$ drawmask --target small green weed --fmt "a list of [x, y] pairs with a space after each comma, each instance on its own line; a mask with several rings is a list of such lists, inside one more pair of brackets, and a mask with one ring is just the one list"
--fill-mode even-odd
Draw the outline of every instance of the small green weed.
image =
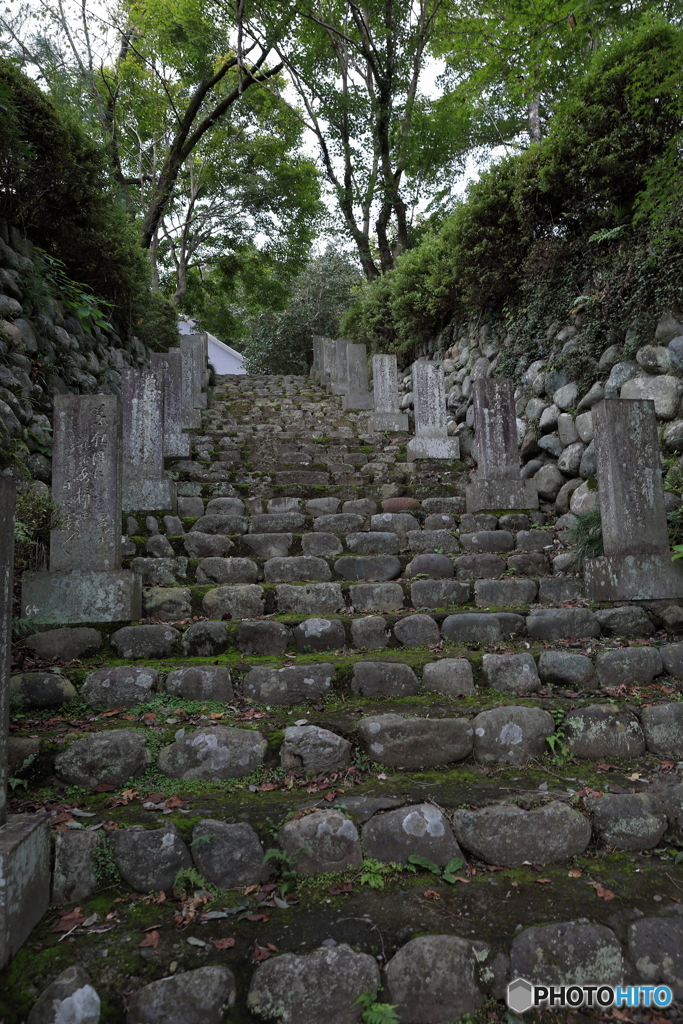
[[442, 871], [440, 867], [427, 858], [416, 854], [411, 854], [408, 858], [408, 862], [407, 869], [415, 871], [419, 867], [429, 871], [447, 883], [454, 884], [456, 880], [455, 872], [459, 870], [465, 865], [461, 858], [452, 858]]
[[362, 866], [362, 871], [359, 880], [360, 884], [375, 889], [384, 889], [386, 876], [392, 873], [394, 866], [389, 864], [372, 859], [364, 859]]
[[398, 1024], [399, 1019], [395, 1011], [395, 1006], [377, 1002], [376, 997], [380, 990], [375, 992], [371, 989], [365, 991], [354, 1001], [353, 1006], [360, 1006], [362, 1011], [360, 1019], [360, 1024]]
[[268, 849], [263, 860], [263, 864], [273, 861], [278, 870], [278, 887], [282, 898], [295, 889], [298, 881], [297, 864], [301, 856], [305, 853], [311, 853], [310, 847], [304, 846], [292, 853], [275, 848]]

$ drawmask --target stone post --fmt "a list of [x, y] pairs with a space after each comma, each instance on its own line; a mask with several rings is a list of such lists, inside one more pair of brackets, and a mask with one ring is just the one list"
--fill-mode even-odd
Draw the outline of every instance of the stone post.
[[190, 352], [192, 357], [191, 381], [192, 403], [192, 409], [207, 409], [208, 397], [202, 389], [204, 385], [204, 376], [206, 365], [206, 334], [180, 336], [180, 343], [181, 351]]
[[327, 337], [322, 337], [320, 351], [321, 355], [320, 380], [321, 385], [326, 387], [331, 381], [336, 371], [336, 348], [334, 340]]
[[141, 577], [121, 568], [122, 461], [121, 452], [121, 403], [114, 395], [55, 395], [53, 433], [52, 496], [59, 508], [60, 523], [51, 533], [49, 573], [25, 573], [22, 591], [23, 616], [44, 623], [76, 623], [130, 620], [139, 618], [141, 613]]
[[397, 373], [397, 359], [395, 354], [380, 354], [373, 356], [373, 389], [374, 411], [370, 422], [371, 430], [375, 432], [400, 432], [409, 430], [409, 419], [407, 414], [401, 412], [399, 400]]
[[348, 370], [348, 391], [342, 399], [342, 410], [372, 410], [374, 406], [374, 398], [368, 391], [367, 349], [365, 344], [356, 344], [350, 343], [347, 350]]
[[319, 381], [320, 373], [321, 351], [322, 336], [312, 335], [313, 357], [313, 361], [311, 366], [309, 375], [314, 379]]
[[537, 487], [533, 480], [520, 480], [520, 465], [512, 381], [488, 378], [473, 381], [474, 418], [478, 471], [466, 491], [467, 511], [472, 513], [485, 509], [537, 509], [539, 504]]
[[417, 459], [458, 459], [460, 454], [458, 438], [448, 437], [446, 403], [443, 368], [440, 363], [421, 360], [414, 363], [412, 369], [415, 423], [415, 437], [407, 443], [407, 461], [411, 462]]
[[587, 600], [650, 600], [683, 598], [683, 562], [672, 562], [665, 510], [654, 402], [647, 400], [607, 399], [593, 407], [598, 488], [604, 550], [604, 556], [584, 561]]
[[183, 432], [182, 377], [182, 357], [179, 349], [173, 349], [165, 353], [152, 353], [150, 361], [151, 368], [158, 368], [163, 376], [164, 399], [163, 404], [163, 449], [164, 457], [176, 457], [189, 458], [191, 449], [189, 436]]
[[193, 346], [182, 342], [186, 339], [181, 339], [180, 350], [181, 361], [182, 401], [182, 426], [186, 429], [201, 429], [201, 411], [195, 408], [194, 401], [195, 389], [195, 357]]
[[15, 487], [13, 481], [0, 476], [0, 970], [4, 967], [20, 948], [48, 908], [50, 891], [50, 820], [46, 813], [7, 815], [7, 800], [9, 708], [9, 692], [13, 579]]
[[345, 395], [348, 390], [348, 349], [353, 343], [346, 339], [337, 339], [332, 342], [334, 349], [331, 366], [330, 381], [327, 386], [328, 393], [339, 395]]
[[176, 484], [164, 475], [164, 366], [159, 364], [149, 369], [127, 369], [122, 372], [122, 427], [123, 461], [122, 505], [123, 511], [142, 511], [169, 510], [175, 513], [177, 507]]

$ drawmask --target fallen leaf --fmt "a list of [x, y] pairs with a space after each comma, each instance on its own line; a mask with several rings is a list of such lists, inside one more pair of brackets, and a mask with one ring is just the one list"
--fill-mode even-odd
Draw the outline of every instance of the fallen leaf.
[[597, 896], [607, 901], [614, 899], [614, 893], [605, 887], [601, 883], [595, 882], [588, 882], [587, 884], [595, 889]]
[[339, 895], [345, 893], [350, 893], [353, 889], [353, 882], [347, 882], [336, 885], [331, 886], [327, 891], [332, 895]]
[[243, 892], [243, 895], [248, 895], [258, 889], [260, 887], [257, 885], [248, 885]]
[[575, 878], [583, 877], [582, 876], [582, 871], [578, 869], [571, 869], [568, 873], [568, 877]]
[[252, 922], [262, 922], [264, 923], [270, 920], [269, 915], [263, 914], [250, 914], [245, 916], [244, 920], [245, 919]]
[[235, 946], [235, 939], [231, 937], [227, 937], [229, 938], [215, 939], [211, 940], [215, 948], [220, 950], [232, 948]]
[[150, 794], [146, 797], [146, 801], [153, 803], [160, 803], [163, 799], [163, 793], [154, 793]]
[[108, 718], [116, 715], [120, 714], [120, 709], [113, 709], [106, 712], [100, 712], [100, 717]]
[[172, 809], [180, 806], [186, 802], [177, 796], [172, 796], [166, 800], [165, 805], [166, 809]]
[[551, 879], [547, 878], [538, 878], [535, 880], [537, 884], [546, 884], [551, 883]]
[[455, 880], [458, 881], [468, 884], [470, 883], [471, 879], [466, 878], [462, 876], [455, 876]]
[[278, 952], [278, 947], [275, 945], [271, 943], [267, 943], [267, 948], [273, 952]]
[[208, 944], [202, 940], [194, 936], [190, 936], [186, 940], [188, 944], [195, 946], [202, 947], [206, 947]]
[[428, 889], [423, 894], [426, 899], [438, 900], [441, 898], [440, 893], [434, 890]]
[[68, 932], [83, 923], [84, 918], [81, 912], [81, 907], [79, 906], [63, 914], [52, 930], [56, 932]]
[[140, 948], [146, 947], [156, 949], [159, 941], [159, 932], [156, 930], [150, 930], [148, 933], [139, 944]]
[[259, 962], [269, 959], [272, 955], [270, 950], [266, 948], [256, 945], [254, 952], [254, 959]]
[[111, 792], [117, 788], [114, 785], [106, 783], [100, 783], [92, 788], [92, 792], [96, 793]]

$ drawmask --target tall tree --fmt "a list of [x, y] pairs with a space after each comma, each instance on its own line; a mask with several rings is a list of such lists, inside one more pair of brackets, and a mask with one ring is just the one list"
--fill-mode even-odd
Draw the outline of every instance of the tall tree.
[[467, 127], [460, 118], [452, 117], [449, 123], [435, 122], [433, 102], [423, 93], [422, 82], [437, 19], [453, 7], [450, 0], [283, 0], [276, 20], [266, 5], [248, 20], [253, 37], [277, 39], [273, 44], [303, 107], [305, 122], [317, 141], [322, 169], [342, 216], [345, 229], [357, 247], [364, 274], [370, 280], [392, 268], [398, 255], [410, 245], [411, 219], [418, 202], [439, 191], [446, 175], [462, 162], [467, 146]]

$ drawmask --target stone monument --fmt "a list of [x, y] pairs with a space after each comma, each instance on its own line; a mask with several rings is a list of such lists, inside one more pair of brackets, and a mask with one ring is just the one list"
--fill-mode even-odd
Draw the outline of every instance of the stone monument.
[[149, 369], [126, 369], [122, 371], [121, 395], [122, 402], [122, 511], [143, 511], [168, 510], [175, 512], [177, 507], [176, 484], [164, 475], [164, 366], [159, 364]]
[[348, 350], [353, 343], [347, 339], [337, 339], [332, 342], [334, 349], [334, 354], [331, 364], [330, 380], [327, 386], [328, 393], [336, 395], [345, 395], [348, 390]]
[[44, 813], [8, 815], [7, 798], [9, 707], [9, 691], [13, 580], [14, 523], [15, 490], [13, 481], [0, 476], [0, 970], [16, 954], [48, 908], [50, 893], [50, 818]]
[[374, 398], [368, 391], [367, 349], [365, 344], [350, 343], [347, 350], [348, 372], [348, 389], [342, 400], [342, 410], [372, 410], [374, 406]]
[[373, 395], [374, 411], [370, 421], [370, 429], [375, 432], [400, 432], [409, 430], [409, 418], [407, 414], [401, 412], [398, 391], [397, 359], [395, 354], [381, 354], [373, 356]]
[[592, 408], [595, 436], [599, 505], [601, 514], [604, 556], [584, 561], [584, 571], [587, 599], [595, 601], [648, 600], [683, 598], [683, 561], [672, 561], [668, 533], [660, 464], [660, 454], [654, 404], [649, 400], [607, 399]]
[[460, 455], [458, 438], [448, 436], [446, 403], [443, 368], [441, 364], [420, 359], [412, 365], [415, 424], [415, 436], [407, 444], [407, 461], [411, 462], [420, 459], [458, 459]]
[[172, 349], [165, 353], [152, 353], [150, 361], [151, 368], [160, 368], [163, 376], [163, 390], [164, 394], [163, 411], [164, 457], [174, 457], [189, 458], [191, 450], [190, 437], [183, 430], [182, 356], [179, 349]]
[[[208, 395], [202, 390], [204, 386], [204, 375], [206, 366], [205, 349], [205, 335], [185, 335], [180, 337], [180, 344], [181, 352], [191, 352], [191, 369], [190, 386], [192, 398], [192, 410], [207, 409]], [[198, 425], [201, 427], [201, 417]]]
[[478, 469], [466, 491], [467, 511], [471, 513], [486, 509], [537, 509], [539, 505], [537, 486], [532, 480], [521, 480], [520, 475], [520, 464], [512, 380], [486, 378], [473, 381], [474, 421]]
[[50, 572], [25, 573], [22, 591], [23, 616], [40, 622], [60, 624], [130, 620], [139, 618], [141, 613], [141, 576], [121, 568], [122, 460], [121, 431], [122, 413], [120, 400], [114, 395], [69, 395], [55, 395], [54, 401], [52, 497], [59, 507], [59, 525], [50, 532]]

